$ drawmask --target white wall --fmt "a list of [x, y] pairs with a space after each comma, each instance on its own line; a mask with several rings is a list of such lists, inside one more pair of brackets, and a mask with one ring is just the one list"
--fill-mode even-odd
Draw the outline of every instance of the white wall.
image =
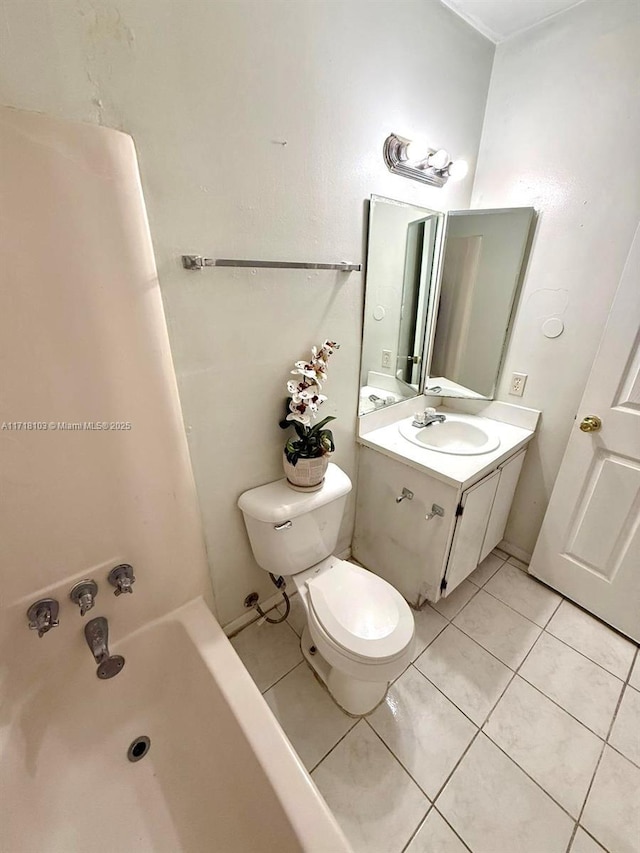
[[[436, 0], [314, 2], [191, 0], [4, 0], [3, 11], [4, 44], [0, 61], [0, 102], [120, 128], [132, 134], [136, 143], [203, 517], [219, 615], [224, 624], [242, 612], [242, 598], [254, 588], [264, 595], [273, 588], [254, 563], [235, 501], [243, 490], [278, 477], [284, 435], [277, 427], [290, 363], [327, 336], [343, 343], [332, 361], [324, 414], [336, 414], [337, 463], [355, 475], [355, 429], [363, 290], [363, 276], [318, 272], [209, 270], [198, 274], [181, 270], [177, 257], [186, 252], [235, 257], [320, 261], [363, 260], [363, 200], [373, 192], [436, 209], [468, 207], [494, 47]], [[391, 130], [409, 136], [420, 133], [472, 164], [468, 179], [440, 191], [388, 173], [382, 161], [382, 142]], [[351, 541], [353, 500], [344, 523], [341, 546]]]
[[[111, 131], [0, 107], [0, 371], [2, 376], [0, 423], [37, 422], [43, 429], [0, 429], [0, 579], [0, 671], [3, 679], [3, 701], [22, 677], [35, 684], [33, 669], [82, 655], [83, 665], [89, 665], [79, 612], [67, 597], [75, 581], [92, 576], [99, 585], [96, 613], [109, 617], [113, 641], [197, 596], [211, 597], [204, 543], [158, 283], [133, 144], [128, 136]], [[60, 626], [41, 640], [27, 629], [25, 614], [29, 605], [44, 594], [60, 601]], [[123, 561], [133, 564], [136, 576], [134, 594], [116, 598], [106, 580], [109, 570]], [[60, 423], [108, 422], [130, 423], [130, 429], [98, 430], [53, 429]]]
[[[497, 47], [473, 197], [473, 207], [534, 205], [541, 213], [535, 241], [497, 399], [519, 403], [506, 393], [510, 374], [515, 370], [529, 375], [522, 403], [544, 411], [538, 439], [530, 447], [505, 536], [508, 542], [525, 552], [532, 551], [605, 321], [640, 214], [640, 7], [637, 0], [590, 0], [502, 44]], [[544, 318], [560, 316], [566, 325], [561, 338], [546, 339], [540, 330]]]

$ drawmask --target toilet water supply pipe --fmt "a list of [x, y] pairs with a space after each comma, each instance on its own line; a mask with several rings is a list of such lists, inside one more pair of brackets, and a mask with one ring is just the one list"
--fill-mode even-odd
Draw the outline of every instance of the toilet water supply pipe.
[[257, 602], [254, 606], [260, 616], [266, 621], [271, 624], [279, 624], [286, 620], [290, 612], [291, 607], [289, 598], [285, 590], [286, 582], [282, 576], [276, 577], [273, 573], [269, 572], [269, 576], [276, 587], [281, 590], [285, 606], [285, 611], [281, 618], [276, 619], [268, 617]]

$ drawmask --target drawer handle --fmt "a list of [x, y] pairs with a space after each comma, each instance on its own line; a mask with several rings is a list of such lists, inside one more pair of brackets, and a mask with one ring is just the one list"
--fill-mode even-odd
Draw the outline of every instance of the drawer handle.
[[428, 521], [437, 516], [440, 517], [444, 517], [444, 509], [440, 506], [434, 503], [431, 508], [431, 512], [426, 515], [424, 519]]
[[288, 520], [280, 524], [274, 525], [274, 530], [279, 531], [287, 529], [290, 529], [292, 526], [292, 520]]

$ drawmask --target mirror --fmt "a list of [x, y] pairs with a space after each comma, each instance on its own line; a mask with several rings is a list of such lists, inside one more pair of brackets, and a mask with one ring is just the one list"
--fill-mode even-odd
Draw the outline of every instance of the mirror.
[[471, 211], [453, 211], [448, 214], [437, 312], [433, 311], [430, 333], [426, 390], [431, 394], [489, 399], [494, 396], [520, 281], [534, 213], [533, 207], [497, 210]]
[[452, 211], [446, 214], [372, 195], [370, 204], [369, 233], [359, 409], [361, 415], [415, 396], [422, 392], [444, 396], [493, 399], [520, 283], [535, 212], [533, 207], [478, 211]]
[[427, 209], [372, 195], [370, 204], [363, 342], [361, 366], [359, 415], [419, 395], [421, 386], [424, 346], [430, 303], [433, 299], [437, 264], [436, 251], [440, 242], [444, 214]]

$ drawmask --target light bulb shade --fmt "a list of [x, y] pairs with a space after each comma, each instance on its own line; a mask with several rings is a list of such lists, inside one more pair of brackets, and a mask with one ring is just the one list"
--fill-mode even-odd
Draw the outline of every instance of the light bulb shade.
[[436, 187], [444, 187], [449, 177], [448, 168], [450, 164], [450, 158], [446, 151], [442, 150], [437, 151], [421, 140], [412, 140], [392, 133], [384, 140], [383, 155], [386, 166], [393, 173]]
[[469, 169], [468, 163], [464, 160], [458, 160], [453, 162], [449, 165], [448, 172], [450, 178], [455, 181], [463, 180], [467, 176]]
[[444, 149], [439, 149], [428, 157], [428, 165], [433, 168], [438, 170], [442, 170], [446, 168], [450, 161], [448, 152]]
[[408, 162], [412, 162], [415, 163], [423, 161], [429, 157], [431, 149], [425, 141], [421, 139], [417, 139], [408, 142], [404, 149], [404, 155]]

